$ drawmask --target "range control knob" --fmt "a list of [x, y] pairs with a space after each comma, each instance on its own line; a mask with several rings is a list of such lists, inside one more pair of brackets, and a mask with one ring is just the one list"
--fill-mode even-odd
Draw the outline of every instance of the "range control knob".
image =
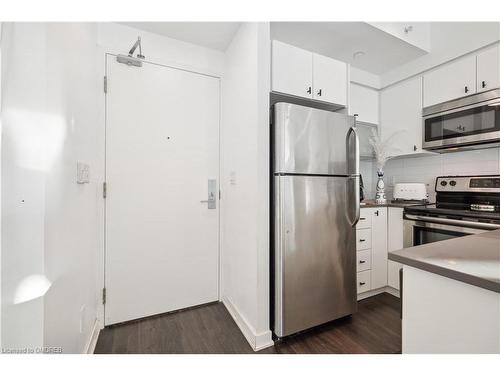
[[440, 182], [440, 185], [444, 187], [445, 186], [447, 185], [447, 181], [443, 180]]
[[449, 182], [450, 186], [456, 186], [456, 181], [453, 180]]

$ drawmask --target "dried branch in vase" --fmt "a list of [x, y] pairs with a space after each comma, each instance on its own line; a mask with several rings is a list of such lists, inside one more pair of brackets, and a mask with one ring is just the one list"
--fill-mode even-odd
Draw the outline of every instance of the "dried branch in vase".
[[388, 138], [384, 140], [382, 140], [378, 133], [376, 129], [372, 129], [372, 135], [369, 139], [369, 142], [373, 149], [375, 154], [375, 159], [377, 166], [377, 170], [382, 170], [389, 159], [393, 158], [399, 149], [394, 146], [395, 137], [401, 134], [401, 132], [397, 132], [392, 135]]

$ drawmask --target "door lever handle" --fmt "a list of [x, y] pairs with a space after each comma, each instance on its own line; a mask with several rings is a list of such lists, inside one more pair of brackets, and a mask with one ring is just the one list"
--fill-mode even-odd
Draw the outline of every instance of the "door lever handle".
[[215, 179], [209, 179], [208, 182], [208, 199], [206, 200], [201, 200], [200, 203], [207, 203], [208, 205], [207, 209], [216, 209], [216, 194], [215, 192], [217, 184]]

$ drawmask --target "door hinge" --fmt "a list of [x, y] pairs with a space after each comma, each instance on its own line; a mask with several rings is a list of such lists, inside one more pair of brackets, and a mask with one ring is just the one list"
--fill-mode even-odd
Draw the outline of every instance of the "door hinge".
[[105, 182], [103, 182], [103, 198], [106, 198], [107, 196], [107, 183]]
[[104, 76], [104, 93], [107, 93], [107, 89], [108, 83], [107, 76]]
[[103, 288], [102, 291], [102, 303], [103, 305], [106, 304], [106, 288]]

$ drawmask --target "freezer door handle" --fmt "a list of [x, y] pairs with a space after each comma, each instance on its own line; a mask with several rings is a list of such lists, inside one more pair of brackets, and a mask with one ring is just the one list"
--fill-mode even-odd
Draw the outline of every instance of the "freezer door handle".
[[[354, 124], [348, 131], [346, 137], [346, 149], [347, 171], [347, 175], [359, 175], [359, 162], [360, 158], [359, 143], [359, 137], [356, 128], [356, 115], [354, 118]], [[351, 139], [354, 135], [354, 150], [351, 150]], [[352, 158], [354, 155], [354, 168], [352, 168]]]

